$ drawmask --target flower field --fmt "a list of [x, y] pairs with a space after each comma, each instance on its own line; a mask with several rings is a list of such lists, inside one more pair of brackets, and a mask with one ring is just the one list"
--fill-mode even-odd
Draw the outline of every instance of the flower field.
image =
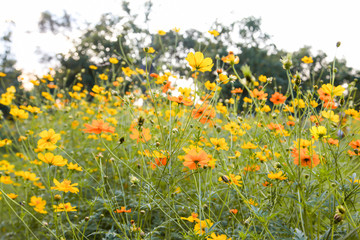
[[[303, 90], [302, 85], [304, 80], [293, 68], [293, 58], [289, 55], [279, 60], [288, 79], [288, 88], [268, 87], [275, 79], [269, 76], [251, 74], [250, 66], [239, 66], [240, 57], [231, 52], [226, 56], [208, 58], [205, 51], [188, 50], [184, 59], [189, 73], [173, 72], [170, 68], [164, 69], [156, 61], [156, 50], [150, 47], [142, 49], [144, 66], [135, 66], [128, 56], [119, 54], [109, 60], [109, 71], [100, 71], [96, 65], [90, 65], [88, 69], [96, 76], [96, 82], [90, 89], [86, 87], [80, 72], [71, 88], [58, 88], [52, 70], [40, 79], [32, 81], [34, 88], [20, 95], [14, 86], [1, 95], [0, 103], [8, 107], [10, 112], [2, 114], [0, 144], [0, 239], [207, 239], [211, 240], [260, 239], [360, 239], [359, 195], [360, 191], [360, 144], [359, 127], [360, 115], [353, 98], [356, 91], [355, 81], [344, 86], [334, 84], [336, 77], [336, 61], [326, 73], [328, 77], [314, 82], [312, 89]], [[313, 63], [312, 57], [305, 56], [301, 60], [304, 67]], [[231, 98], [223, 98], [225, 86], [229, 86]]]

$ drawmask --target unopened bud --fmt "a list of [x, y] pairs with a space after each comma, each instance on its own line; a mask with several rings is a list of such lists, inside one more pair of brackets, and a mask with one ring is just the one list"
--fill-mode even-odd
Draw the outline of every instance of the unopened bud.
[[61, 199], [61, 195], [57, 194], [54, 196], [54, 200], [56, 201], [60, 201]]

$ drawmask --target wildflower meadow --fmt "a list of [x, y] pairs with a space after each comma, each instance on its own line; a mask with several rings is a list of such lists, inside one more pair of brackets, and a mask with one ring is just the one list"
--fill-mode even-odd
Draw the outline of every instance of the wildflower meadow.
[[[210, 48], [185, 49], [185, 54], [175, 62], [167, 62], [157, 57], [158, 52], [167, 50], [166, 31], [159, 31], [156, 38], [161, 40], [159, 49], [150, 44], [137, 50], [136, 56], [125, 53], [123, 42], [118, 41], [119, 51], [114, 51], [112, 57], [106, 60], [106, 69], [94, 63], [83, 68], [70, 86], [60, 87], [54, 69], [50, 69], [47, 75], [31, 80], [34, 86], [31, 90], [19, 92], [14, 86], [8, 86], [1, 96], [0, 103], [9, 110], [2, 112], [0, 143], [0, 239], [74, 239], [78, 240], [109, 239], [196, 239], [201, 240], [270, 239], [322, 240], [345, 239], [360, 239], [360, 170], [360, 113], [357, 108], [355, 78], [345, 85], [337, 83], [337, 60], [333, 61], [320, 78], [306, 78], [293, 68], [295, 60], [305, 69], [315, 63], [311, 55], [296, 59], [290, 53], [276, 60], [286, 77], [287, 85], [276, 85], [277, 78], [258, 72], [253, 74], [251, 64], [242, 66], [239, 62], [243, 55], [232, 52], [209, 57]], [[90, 88], [86, 83], [85, 71], [96, 79]], [[171, 64], [180, 64], [185, 71], [174, 71]], [[215, 38], [220, 32], [213, 30], [208, 33]], [[7, 74], [0, 72], [0, 83]], [[174, 28], [171, 34], [178, 35], [179, 29]], [[302, 87], [304, 82], [311, 83], [309, 88]], [[139, 59], [142, 64], [135, 64], [134, 57]], [[339, 42], [334, 48], [341, 47]]]

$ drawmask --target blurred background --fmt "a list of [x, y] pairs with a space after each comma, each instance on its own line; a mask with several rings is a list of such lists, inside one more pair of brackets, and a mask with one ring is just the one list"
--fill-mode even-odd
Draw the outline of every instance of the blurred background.
[[[316, 78], [325, 78], [324, 70], [333, 60], [335, 56], [338, 60], [338, 83], [345, 83], [359, 76], [360, 62], [360, 46], [358, 42], [360, 34], [355, 27], [359, 21], [357, 15], [358, 10], [356, 1], [346, 1], [346, 4], [338, 1], [315, 1], [305, 0], [298, 4], [287, 1], [248, 1], [230, 0], [226, 1], [162, 0], [145, 1], [137, 0], [126, 1], [122, 0], [94, 1], [90, 0], [34, 1], [25, 1], [13, 0], [3, 4], [0, 19], [0, 71], [7, 74], [2, 80], [5, 85], [14, 84], [19, 79], [25, 83], [25, 88], [31, 88], [30, 80], [40, 79], [49, 72], [49, 66], [58, 79], [66, 79], [62, 82], [56, 82], [60, 86], [70, 86], [81, 69], [87, 69], [92, 64], [104, 69], [108, 67], [108, 58], [115, 57], [119, 47], [119, 40], [123, 42], [125, 52], [141, 65], [140, 53], [143, 47], [152, 46], [157, 52], [156, 58], [173, 66], [173, 70], [180, 70], [183, 59], [190, 50], [205, 50], [207, 56], [215, 58], [216, 54], [224, 57], [230, 50], [240, 56], [240, 65], [248, 64], [257, 77], [261, 74], [274, 77], [279, 81], [287, 82], [278, 59], [289, 52], [294, 53], [295, 66], [301, 67], [301, 59], [304, 55], [313, 57], [314, 61], [311, 67], [300, 68], [303, 79]], [[91, 86], [93, 76], [84, 74], [85, 81]], [[212, 36], [208, 31], [215, 29], [221, 34], [217, 37]], [[164, 30], [167, 34], [159, 38], [158, 30]], [[336, 48], [337, 41], [341, 41], [341, 46]], [[161, 45], [161, 41], [167, 46], [165, 50]], [[312, 77], [310, 71], [315, 71]], [[174, 28], [180, 29], [175, 33]]]

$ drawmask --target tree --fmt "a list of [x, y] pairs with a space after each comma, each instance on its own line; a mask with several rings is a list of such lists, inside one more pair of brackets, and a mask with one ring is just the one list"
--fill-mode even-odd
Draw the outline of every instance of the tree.
[[8, 29], [4, 32], [2, 37], [0, 38], [0, 42], [3, 46], [3, 51], [0, 55], [0, 72], [2, 72], [6, 74], [6, 76], [1, 78], [0, 92], [5, 92], [7, 87], [12, 86], [14, 86], [19, 89], [20, 83], [17, 78], [21, 75], [21, 71], [16, 69], [15, 67], [16, 61], [11, 51], [12, 37], [12, 30], [11, 28], [16, 24], [13, 22], [9, 22]]

